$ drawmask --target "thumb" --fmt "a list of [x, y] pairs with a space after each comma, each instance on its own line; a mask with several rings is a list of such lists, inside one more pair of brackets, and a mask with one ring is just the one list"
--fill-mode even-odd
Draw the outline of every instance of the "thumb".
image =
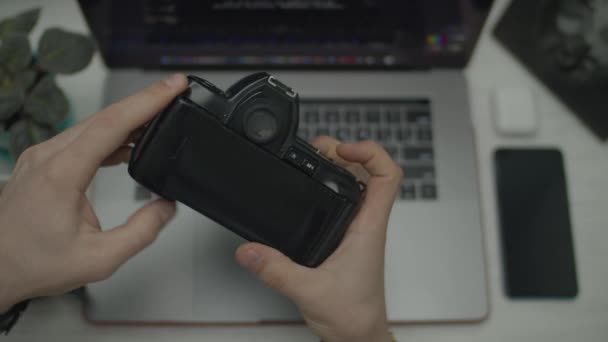
[[236, 259], [239, 264], [257, 276], [263, 282], [268, 286], [276, 290], [294, 301], [301, 298], [308, 282], [311, 277], [311, 270], [294, 262], [277, 250], [258, 243], [247, 243], [240, 246], [237, 250], [235, 254]]
[[105, 240], [103, 244], [107, 250], [105, 254], [112, 260], [107, 260], [116, 268], [149, 245], [154, 241], [162, 229], [173, 217], [176, 211], [175, 203], [167, 200], [160, 199], [149, 203], [140, 209], [131, 216], [126, 223], [111, 230], [101, 234], [101, 238]]

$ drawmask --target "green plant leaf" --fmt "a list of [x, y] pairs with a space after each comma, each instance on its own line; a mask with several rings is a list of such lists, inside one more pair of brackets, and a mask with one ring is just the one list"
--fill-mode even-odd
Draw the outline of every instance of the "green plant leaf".
[[33, 8], [17, 15], [13, 17], [4, 19], [0, 23], [0, 38], [7, 34], [14, 33], [20, 33], [29, 34], [33, 28], [36, 24], [39, 18], [41, 9], [39, 8]]
[[3, 124], [0, 124], [0, 149], [7, 150], [8, 150], [8, 136], [9, 134], [8, 130], [6, 130]]
[[605, 44], [608, 44], [608, 21], [603, 27], [600, 32], [600, 35]]
[[93, 56], [95, 50], [93, 41], [87, 36], [77, 33], [70, 32], [57, 28], [52, 28], [45, 31], [40, 40], [38, 50], [38, 62], [41, 67], [49, 72], [65, 74], [71, 74], [79, 71], [85, 68], [90, 62]]
[[37, 73], [35, 70], [31, 69], [27, 69], [27, 70], [22, 71], [15, 75], [14, 82], [24, 89], [26, 91], [31, 88], [36, 80]]
[[0, 88], [8, 87], [12, 85], [12, 80], [10, 76], [7, 71], [2, 68], [0, 68]]
[[23, 104], [24, 100], [24, 92], [22, 87], [8, 87], [0, 88], [0, 122], [4, 121], [8, 119], [20, 109]]
[[6, 128], [4, 128], [4, 124], [0, 122], [0, 148], [6, 149], [9, 146], [5, 146], [4, 134], [9, 134], [7, 133], [6, 132]]
[[55, 132], [51, 127], [38, 124], [30, 119], [25, 119], [17, 122], [12, 125], [9, 131], [10, 132], [9, 139], [9, 152], [16, 161], [22, 153], [29, 147], [47, 140], [54, 136]]
[[30, 64], [32, 56], [29, 41], [27, 35], [22, 33], [12, 33], [5, 36], [0, 42], [0, 66], [9, 71], [15, 73], [25, 68]]
[[41, 79], [39, 83], [35, 85], [30, 94], [26, 97], [24, 109], [26, 113], [30, 114], [34, 121], [42, 124], [55, 125], [64, 119], [68, 113], [69, 108], [67, 99], [64, 93], [57, 85], [52, 75], [47, 75]]

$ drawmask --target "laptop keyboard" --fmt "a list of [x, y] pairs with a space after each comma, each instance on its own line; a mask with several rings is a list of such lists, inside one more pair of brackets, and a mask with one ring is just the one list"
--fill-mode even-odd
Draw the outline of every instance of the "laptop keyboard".
[[[432, 120], [429, 100], [387, 101], [375, 101], [371, 102], [355, 101], [327, 101], [302, 101], [300, 107], [300, 123], [298, 135], [302, 138], [308, 140], [320, 135], [329, 135], [345, 142], [353, 142], [371, 139], [381, 144], [391, 156], [402, 168], [405, 176], [401, 186], [399, 195], [402, 200], [436, 200], [438, 196], [434, 159]], [[137, 185], [135, 193], [135, 199], [140, 201], [152, 199], [152, 194], [146, 189]]]
[[436, 200], [438, 196], [434, 158], [432, 118], [429, 101], [424, 99], [398, 101], [352, 101], [302, 100], [300, 107], [300, 123], [298, 135], [302, 138], [308, 140], [320, 135], [328, 135], [345, 142], [353, 142], [371, 139], [381, 144], [395, 161], [402, 167], [405, 176], [400, 188], [400, 199], [405, 200]]

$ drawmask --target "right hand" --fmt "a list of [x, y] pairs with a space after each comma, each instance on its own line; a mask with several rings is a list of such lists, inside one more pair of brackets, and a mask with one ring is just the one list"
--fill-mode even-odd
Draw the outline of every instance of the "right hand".
[[236, 252], [237, 261], [256, 275], [266, 284], [288, 297], [297, 305], [309, 327], [326, 342], [391, 341], [387, 323], [384, 287], [384, 262], [386, 233], [388, 220], [403, 173], [380, 145], [368, 141], [355, 144], [341, 144], [330, 137], [319, 137], [313, 143], [320, 151], [357, 175], [359, 179], [368, 180], [366, 196], [361, 208], [354, 219], [338, 249], [321, 265], [315, 269], [304, 267], [293, 262], [279, 251], [257, 243], [244, 243]]

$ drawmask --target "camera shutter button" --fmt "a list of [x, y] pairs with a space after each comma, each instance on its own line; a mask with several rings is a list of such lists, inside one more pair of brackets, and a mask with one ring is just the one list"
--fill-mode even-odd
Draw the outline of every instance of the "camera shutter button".
[[303, 158], [300, 152], [293, 148], [290, 148], [287, 153], [286, 155], [286, 159], [294, 164], [299, 166], [302, 163], [303, 159]]

